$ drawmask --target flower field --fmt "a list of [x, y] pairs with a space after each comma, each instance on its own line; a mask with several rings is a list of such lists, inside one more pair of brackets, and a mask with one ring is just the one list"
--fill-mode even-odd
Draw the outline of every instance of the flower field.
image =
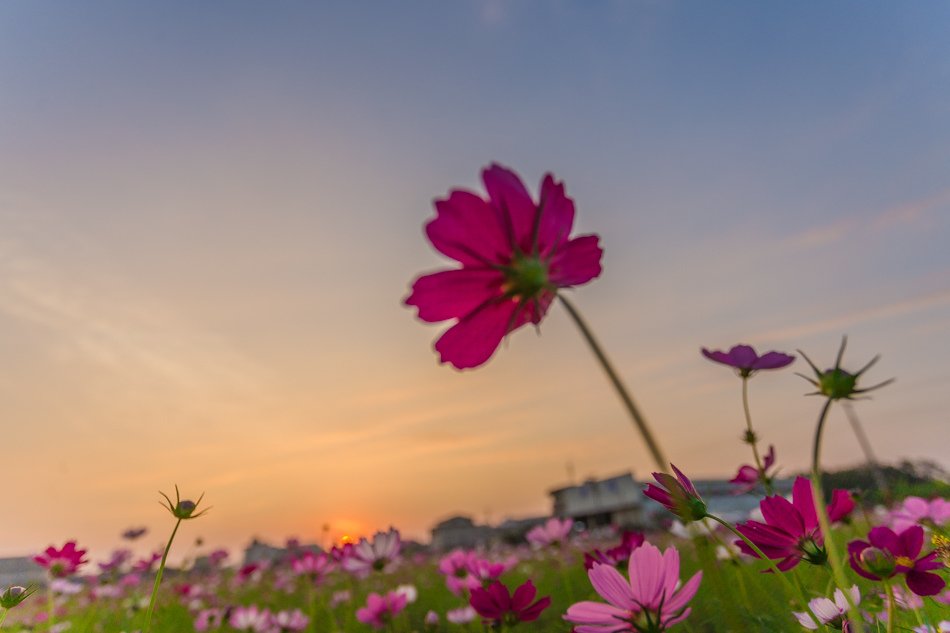
[[[685, 469], [668, 462], [659, 441], [576, 307], [565, 299], [562, 291], [592, 281], [600, 274], [602, 250], [597, 235], [572, 236], [574, 203], [550, 174], [544, 176], [535, 202], [515, 172], [494, 163], [482, 172], [487, 197], [456, 189], [436, 204], [437, 215], [425, 228], [433, 246], [460, 266], [418, 277], [406, 301], [424, 322], [452, 322], [434, 345], [441, 361], [463, 370], [486, 364], [506, 337], [526, 324], [540, 325], [554, 301], [562, 302], [610, 380], [656, 464], [655, 481], [644, 488], [644, 502], [665, 507], [673, 527], [640, 533], [614, 527], [591, 530], [569, 518], [552, 518], [528, 532], [523, 543], [447, 552], [408, 549], [396, 528], [325, 550], [289, 543], [282, 555], [265, 563], [240, 563], [219, 549], [174, 570], [166, 564], [177, 535], [208, 511], [203, 501], [162, 494], [172, 522], [166, 548], [138, 561], [120, 547], [104, 562], [90, 564], [87, 551], [74, 541], [48, 548], [33, 559], [48, 574], [45, 587], [0, 587], [0, 626], [8, 630], [150, 633], [237, 631], [259, 633], [381, 631], [574, 631], [578, 633], [844, 630], [849, 632], [950, 631], [950, 592], [945, 584], [950, 561], [950, 503], [945, 498], [906, 496], [887, 507], [867, 506], [846, 489], [825, 489], [821, 459], [823, 432], [831, 409], [891, 383], [887, 379], [867, 387], [866, 373], [878, 362], [876, 356], [855, 370], [845, 361], [846, 339], [842, 340], [832, 367], [823, 370], [799, 350], [810, 371], [804, 377], [818, 398], [810, 472], [794, 479], [789, 498], [775, 493], [775, 473], [781, 450], [770, 443], [766, 452], [754, 426], [749, 397], [750, 383], [759, 372], [782, 370], [796, 362], [796, 355], [774, 351], [760, 354], [744, 343], [725, 351], [702, 349], [703, 357], [734, 372], [740, 381], [745, 430], [742, 439], [749, 447], [753, 463], [735, 466], [734, 493], [757, 496], [758, 508], [746, 519], [733, 524], [712, 512]], [[129, 530], [124, 538], [139, 539], [142, 530]]]

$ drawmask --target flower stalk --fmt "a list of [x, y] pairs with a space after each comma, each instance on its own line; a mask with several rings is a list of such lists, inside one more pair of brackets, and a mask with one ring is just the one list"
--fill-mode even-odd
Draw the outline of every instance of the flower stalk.
[[757, 445], [758, 440], [752, 425], [748, 394], [748, 388], [749, 376], [742, 376], [742, 396], [744, 415], [747, 427], [747, 440], [752, 449], [753, 454], [760, 481], [765, 489], [766, 495], [770, 495], [774, 494], [774, 490], [772, 486], [771, 479], [766, 473], [766, 469], [761, 458]]
[[647, 422], [598, 342], [575, 306], [559, 292], [558, 297], [575, 323], [594, 354], [623, 403], [635, 427], [639, 432], [645, 443], [658, 469], [665, 472], [668, 461], [649, 427]]

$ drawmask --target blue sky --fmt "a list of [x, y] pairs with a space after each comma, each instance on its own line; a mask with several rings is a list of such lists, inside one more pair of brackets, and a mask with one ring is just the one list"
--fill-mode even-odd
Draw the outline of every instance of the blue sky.
[[[603, 277], [573, 293], [677, 464], [698, 475], [730, 475], [744, 461], [737, 379], [699, 357], [699, 346], [724, 348], [740, 341], [788, 351], [801, 347], [822, 365], [831, 363], [841, 334], [850, 334], [853, 367], [882, 352], [870, 379], [899, 378], [858, 410], [883, 460], [918, 457], [946, 462], [950, 329], [950, 46], [945, 35], [950, 9], [945, 3], [454, 2], [450, 3], [87, 3], [14, 1], [0, 5], [0, 411], [5, 422], [4, 458], [9, 471], [31, 473], [7, 502], [23, 509], [3, 548], [12, 554], [76, 536], [104, 549], [129, 524], [163, 525], [153, 493], [177, 483], [206, 493], [216, 510], [204, 520], [207, 540], [242, 545], [250, 535], [315, 537], [325, 521], [338, 533], [398, 525], [420, 537], [437, 520], [457, 510], [493, 519], [548, 511], [547, 490], [565, 482], [567, 461], [580, 475], [606, 476], [630, 469], [641, 479], [652, 469], [619, 404], [563, 312], [554, 308], [537, 335], [519, 330], [486, 367], [462, 374], [437, 365], [430, 348], [439, 328], [421, 325], [400, 304], [414, 275], [448, 265], [427, 245], [421, 230], [435, 199], [456, 186], [480, 190], [479, 169], [496, 160], [519, 171], [532, 191], [548, 170], [563, 179], [578, 208], [576, 232], [599, 232], [606, 252]], [[755, 379], [752, 411], [787, 472], [806, 467], [817, 401], [801, 397], [807, 385], [789, 371]], [[828, 463], [851, 464], [860, 457], [842, 415], [829, 427]]]

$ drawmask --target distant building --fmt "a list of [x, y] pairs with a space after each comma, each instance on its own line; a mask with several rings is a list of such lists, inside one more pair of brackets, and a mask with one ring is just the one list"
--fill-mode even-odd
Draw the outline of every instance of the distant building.
[[277, 547], [254, 538], [251, 543], [245, 548], [244, 555], [243, 565], [262, 563], [270, 563], [279, 561], [289, 557], [292, 558], [301, 555], [306, 551], [310, 551], [315, 554], [323, 551], [319, 545], [313, 544], [300, 544], [295, 541], [289, 541], [287, 547]]
[[582, 523], [588, 529], [611, 525], [627, 528], [641, 528], [649, 521], [644, 512], [645, 499], [642, 493], [643, 485], [636, 482], [630, 472], [601, 480], [591, 478], [580, 484], [555, 489], [549, 492], [553, 501], [553, 516], [570, 518]]
[[0, 590], [13, 585], [25, 586], [31, 584], [44, 585], [46, 581], [45, 571], [28, 556], [19, 557], [0, 558]]
[[476, 525], [469, 516], [454, 516], [437, 524], [431, 531], [432, 536], [431, 547], [436, 550], [445, 551], [457, 548], [472, 548], [488, 544], [495, 532], [492, 527], [481, 525]]

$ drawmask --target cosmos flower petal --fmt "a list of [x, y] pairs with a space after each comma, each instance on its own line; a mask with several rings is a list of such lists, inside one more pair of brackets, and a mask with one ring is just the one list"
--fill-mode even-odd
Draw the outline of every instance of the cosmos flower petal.
[[449, 319], [463, 317], [476, 309], [489, 297], [501, 298], [504, 278], [498, 271], [485, 268], [463, 268], [445, 270], [422, 276], [414, 282], [411, 293], [405, 301], [406, 305], [418, 307], [418, 317], [425, 322], [437, 322]]
[[609, 604], [622, 609], [633, 609], [636, 603], [636, 598], [631, 590], [631, 586], [618, 570], [609, 565], [595, 563], [588, 572], [588, 576], [593, 587]]
[[914, 570], [907, 573], [906, 578], [906, 582], [909, 589], [916, 594], [920, 596], [932, 596], [940, 593], [946, 585], [945, 581], [938, 575], [930, 572]]
[[435, 343], [435, 349], [440, 353], [441, 361], [449, 363], [459, 369], [476, 367], [487, 361], [494, 353], [509, 330], [509, 324], [515, 323], [515, 327], [524, 324], [517, 321], [519, 313], [523, 314], [518, 303], [512, 300], [489, 301], [447, 330]]
[[537, 247], [541, 255], [545, 255], [559, 250], [567, 240], [573, 225], [575, 210], [573, 201], [566, 195], [563, 183], [555, 181], [551, 174], [546, 174], [542, 181], [540, 192], [540, 214], [538, 220]]
[[503, 222], [486, 201], [471, 192], [455, 190], [444, 200], [436, 200], [435, 205], [437, 216], [425, 226], [426, 235], [439, 252], [466, 265], [480, 266], [505, 263], [510, 255], [511, 247]]
[[559, 287], [568, 287], [584, 284], [599, 276], [602, 271], [601, 259], [603, 255], [603, 251], [599, 244], [599, 237], [595, 235], [583, 235], [570, 240], [552, 256], [549, 267], [549, 277], [552, 283]]
[[531, 253], [536, 214], [537, 208], [519, 176], [512, 171], [498, 164], [494, 163], [482, 172], [482, 178], [491, 203], [506, 224], [505, 228], [510, 244], [527, 253]]

